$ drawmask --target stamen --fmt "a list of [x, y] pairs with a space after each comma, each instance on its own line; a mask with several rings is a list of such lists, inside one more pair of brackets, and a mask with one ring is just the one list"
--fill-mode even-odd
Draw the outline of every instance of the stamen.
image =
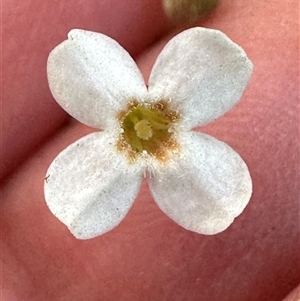
[[134, 128], [138, 137], [144, 140], [148, 140], [153, 136], [153, 132], [149, 122], [149, 121], [144, 119], [135, 124]]

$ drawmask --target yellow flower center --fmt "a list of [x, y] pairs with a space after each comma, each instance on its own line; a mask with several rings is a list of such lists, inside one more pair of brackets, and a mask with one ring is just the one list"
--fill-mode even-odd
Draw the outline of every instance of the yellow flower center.
[[135, 101], [129, 103], [126, 110], [121, 112], [118, 117], [123, 131], [118, 142], [118, 149], [124, 151], [125, 149], [132, 162], [140, 154], [145, 152], [156, 157], [158, 159], [162, 161], [166, 161], [168, 152], [178, 149], [178, 145], [173, 136], [173, 125], [179, 118], [178, 113], [170, 109], [169, 108], [166, 102], [159, 102], [153, 105], [147, 104], [139, 104]]

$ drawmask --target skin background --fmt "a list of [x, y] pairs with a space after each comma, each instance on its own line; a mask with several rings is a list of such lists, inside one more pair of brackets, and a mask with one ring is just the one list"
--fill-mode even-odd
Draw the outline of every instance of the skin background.
[[298, 117], [297, 108], [299, 72], [298, 4], [296, 0], [286, 1], [274, 0], [268, 1], [224, 0], [210, 18], [198, 24], [204, 26], [219, 29], [244, 48], [254, 65], [254, 73], [240, 103], [235, 108], [213, 123], [199, 129], [229, 144], [242, 156], [248, 165], [253, 179], [254, 191], [251, 201], [245, 210], [225, 232], [214, 236], [204, 236], [190, 232], [177, 225], [160, 211], [153, 201], [145, 181], [130, 213], [116, 229], [100, 237], [86, 241], [76, 240], [63, 225], [48, 210], [43, 198], [43, 183], [46, 170], [55, 156], [69, 144], [93, 130], [68, 117], [54, 101], [48, 88], [45, 70], [47, 57], [52, 48], [62, 41], [71, 28], [83, 28], [108, 34], [122, 44], [137, 60], [146, 80], [157, 55], [165, 44], [179, 29], [172, 30], [164, 16], [159, 0], [95, 1], [86, 2], [78, 0], [54, 2], [3, 0], [3, 51], [2, 148], [1, 220], [2, 300], [50, 300], [136, 300], [241, 301], [282, 300], [299, 282], [299, 244], [298, 139]]

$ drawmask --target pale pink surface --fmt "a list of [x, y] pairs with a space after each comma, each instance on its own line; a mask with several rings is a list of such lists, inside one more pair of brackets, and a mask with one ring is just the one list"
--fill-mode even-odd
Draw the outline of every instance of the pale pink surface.
[[[49, 5], [49, 9], [36, 8], [38, 1], [23, 1], [28, 4], [3, 2], [3, 15], [7, 18], [11, 11], [23, 13], [5, 23], [4, 38], [10, 41], [4, 51], [4, 94], [3, 131], [8, 138], [4, 142], [3, 162], [8, 168], [48, 136], [46, 140], [2, 185], [2, 248], [4, 301], [9, 300], [115, 300], [262, 301], [281, 301], [299, 282], [299, 263], [298, 153], [297, 104], [299, 75], [297, 11], [297, 1], [234, 1], [225, 0], [209, 20], [201, 25], [222, 30], [243, 47], [254, 64], [254, 74], [241, 102], [228, 114], [202, 130], [230, 144], [246, 160], [253, 178], [254, 194], [247, 208], [228, 230], [216, 236], [204, 236], [187, 231], [175, 224], [157, 208], [146, 186], [144, 184], [132, 209], [120, 226], [105, 235], [89, 241], [77, 241], [69, 232], [49, 211], [44, 201], [43, 192], [44, 175], [53, 158], [70, 143], [93, 130], [73, 121], [58, 129], [65, 117], [53, 99], [47, 87], [45, 65], [48, 52], [65, 37], [70, 28], [75, 27], [101, 31], [115, 38], [134, 54], [166, 28], [166, 21], [162, 19], [162, 12], [151, 7], [140, 20], [137, 16], [137, 5], [124, 4], [124, 8], [116, 9], [106, 1], [93, 2], [88, 5], [79, 0], [73, 9], [67, 1]], [[138, 62], [146, 78], [157, 54], [170, 36], [139, 56]], [[28, 21], [32, 13], [38, 15], [38, 27]], [[14, 49], [12, 41], [19, 41], [20, 47]], [[24, 42], [25, 36], [30, 37], [30, 44]], [[131, 29], [134, 34], [128, 32], [128, 21]]]

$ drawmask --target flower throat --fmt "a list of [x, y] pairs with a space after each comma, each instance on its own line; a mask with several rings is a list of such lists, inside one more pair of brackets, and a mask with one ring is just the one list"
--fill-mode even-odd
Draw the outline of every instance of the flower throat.
[[169, 109], [167, 103], [159, 102], [153, 105], [145, 104], [139, 104], [135, 102], [131, 102], [128, 106], [127, 110], [121, 112], [120, 120], [123, 131], [120, 138], [120, 145], [122, 150], [127, 149], [129, 156], [133, 159], [140, 153], [146, 152], [157, 157], [158, 159], [163, 160], [166, 156], [167, 151], [175, 147], [177, 144], [173, 138], [173, 125], [178, 119], [178, 114], [174, 111]]

